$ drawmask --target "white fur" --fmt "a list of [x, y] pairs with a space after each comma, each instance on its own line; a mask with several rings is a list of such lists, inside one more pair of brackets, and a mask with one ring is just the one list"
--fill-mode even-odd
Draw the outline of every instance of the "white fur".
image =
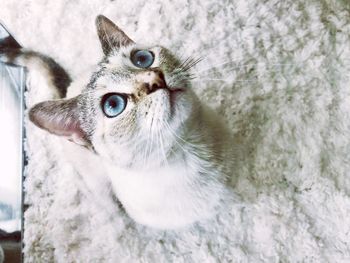
[[[212, 217], [221, 208], [220, 199], [226, 198], [226, 194], [223, 185], [218, 182], [215, 175], [198, 174], [203, 168], [201, 162], [194, 157], [189, 156], [182, 156], [177, 160], [165, 167], [159, 168], [153, 168], [146, 171], [138, 170], [122, 169], [105, 161], [101, 158], [79, 147], [67, 143], [65, 152], [69, 154], [69, 159], [75, 161], [74, 165], [84, 179], [90, 191], [97, 197], [101, 197], [101, 194], [108, 189], [108, 175], [112, 182], [114, 191], [129, 215], [137, 222], [155, 228], [166, 229], [187, 226], [191, 223]], [[186, 165], [183, 164], [186, 159]], [[72, 149], [67, 151], [67, 148]]]
[[[109, 156], [95, 154], [85, 148], [80, 147], [72, 143], [62, 140], [66, 158], [70, 160], [75, 168], [84, 179], [89, 191], [96, 197], [103, 195], [111, 182], [116, 195], [130, 217], [137, 222], [154, 228], [165, 229], [171, 229], [188, 226], [192, 223], [212, 218], [229, 197], [228, 190], [224, 185], [223, 164], [217, 163], [213, 160], [209, 161], [212, 157], [208, 151], [212, 142], [211, 137], [215, 136], [214, 132], [222, 132], [221, 139], [216, 142], [218, 150], [222, 142], [228, 143], [229, 139], [217, 116], [212, 113], [210, 109], [203, 107], [201, 114], [197, 116], [196, 121], [202, 120], [202, 124], [205, 130], [199, 128], [196, 122], [192, 121], [188, 123], [186, 129], [193, 128], [194, 132], [189, 133], [189, 137], [195, 137], [196, 144], [190, 142], [190, 138], [183, 137], [181, 142], [171, 133], [166, 134], [165, 139], [162, 145], [158, 144], [158, 148], [149, 156], [143, 151], [138, 152], [140, 156], [130, 155], [127, 148], [115, 148], [111, 153], [117, 156], [119, 163], [130, 163], [130, 159], [138, 161], [145, 159], [147, 163], [135, 164], [135, 168], [122, 168], [110, 160]], [[164, 154], [168, 147], [172, 147], [171, 158], [165, 161]], [[154, 111], [162, 111], [162, 108], [155, 108]], [[97, 151], [102, 151], [101, 146], [97, 146]], [[113, 205], [108, 202], [102, 205]], [[224, 154], [231, 154], [227, 150]], [[152, 157], [159, 159], [153, 161]], [[128, 147], [133, 147], [132, 142]], [[189, 140], [188, 145], [184, 141]], [[146, 139], [148, 134], [143, 135]], [[98, 132], [95, 137], [99, 136]]]
[[[68, 158], [84, 178], [101, 178], [101, 173], [110, 178], [116, 196], [132, 219], [141, 224], [160, 229], [171, 229], [188, 226], [196, 222], [213, 217], [220, 209], [221, 203], [226, 197], [224, 193], [228, 191], [224, 184], [227, 168], [232, 168], [231, 162], [223, 163], [217, 155], [228, 156], [233, 153], [231, 138], [225, 127], [218, 116], [212, 113], [210, 109], [201, 105], [198, 99], [189, 87], [183, 86], [183, 91], [179, 94], [170, 95], [167, 90], [158, 90], [153, 93], [141, 96], [136, 103], [129, 100], [125, 110], [119, 115], [114, 118], [106, 118], [99, 107], [95, 116], [96, 126], [91, 140], [97, 155], [85, 153], [79, 149], [71, 150]], [[116, 80], [117, 75], [106, 75], [97, 80], [95, 91], [89, 90], [97, 100], [105, 94], [113, 92], [124, 93], [136, 93], [139, 89], [137, 82], [151, 82], [157, 75], [147, 72], [135, 73], [134, 79]], [[131, 52], [122, 50], [108, 62], [107, 67], [119, 70], [124, 70], [125, 64], [131, 63], [121, 56]], [[152, 67], [162, 67], [159, 63], [160, 50], [153, 49], [156, 60]], [[94, 193], [96, 187], [92, 184], [89, 189]], [[173, 85], [181, 85], [174, 78]], [[139, 48], [131, 46], [127, 50]], [[90, 160], [84, 160], [87, 154]], [[86, 170], [86, 163], [90, 164]]]
[[[224, 176], [221, 171], [217, 169], [216, 165], [222, 165], [215, 162], [215, 160], [209, 161], [212, 156], [207, 156], [208, 145], [211, 141], [199, 138], [206, 138], [201, 131], [197, 130], [196, 134], [191, 136], [197, 136], [199, 145], [192, 145], [189, 147], [183, 142], [181, 148], [170, 140], [178, 139], [171, 136], [164, 138], [165, 143], [159, 145], [153, 156], [162, 159], [168, 143], [171, 143], [172, 149], [172, 157], [160, 164], [147, 169], [148, 165], [144, 167], [127, 169], [119, 168], [110, 164], [108, 166], [108, 173], [112, 181], [113, 186], [116, 193], [129, 215], [138, 222], [155, 228], [168, 229], [176, 228], [186, 226], [197, 221], [209, 218], [215, 215], [220, 208], [220, 199], [227, 198], [224, 194], [225, 188], [223, 181]], [[205, 115], [200, 119], [208, 120], [211, 116]], [[207, 129], [212, 129], [209, 125], [202, 125]], [[153, 162], [152, 158], [146, 157], [148, 162]], [[199, 153], [194, 147], [197, 147], [203, 151]], [[138, 160], [138, 157], [132, 156], [131, 158]], [[183, 140], [188, 139], [183, 136]], [[140, 152], [141, 155], [145, 153]], [[203, 159], [199, 158], [200, 155]]]

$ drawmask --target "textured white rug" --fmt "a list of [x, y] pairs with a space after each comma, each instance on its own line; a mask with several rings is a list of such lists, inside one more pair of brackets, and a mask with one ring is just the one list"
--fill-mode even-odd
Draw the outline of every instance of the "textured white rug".
[[[28, 153], [30, 160], [27, 170], [26, 186], [27, 202], [30, 206], [25, 215], [25, 257], [27, 262], [340, 262], [350, 262], [350, 4], [345, 0], [226, 0], [129, 1], [117, 0], [61, 1], [33, 0], [23, 1], [1, 0], [0, 17], [23, 45], [53, 56], [76, 77], [89, 66], [95, 64], [102, 55], [94, 27], [96, 14], [102, 13], [112, 19], [132, 37], [139, 42], [162, 44], [184, 54], [196, 54], [206, 58], [195, 69], [198, 76], [194, 85], [196, 92], [226, 118], [235, 136], [235, 147], [240, 147], [241, 155], [235, 171], [234, 190], [243, 198], [242, 202], [232, 204], [215, 219], [185, 231], [175, 232], [154, 231], [136, 225], [116, 207], [114, 211], [104, 209], [104, 199], [93, 198], [83, 182], [60, 153], [60, 146], [55, 138], [28, 124]], [[29, 93], [28, 101], [38, 100]]]

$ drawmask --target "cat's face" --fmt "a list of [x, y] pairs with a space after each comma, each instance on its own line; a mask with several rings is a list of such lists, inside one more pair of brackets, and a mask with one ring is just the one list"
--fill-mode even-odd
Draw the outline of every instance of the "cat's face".
[[86, 89], [82, 92], [81, 117], [83, 126], [97, 153], [120, 165], [128, 166], [149, 165], [150, 157], [153, 165], [163, 161], [166, 155], [170, 155], [176, 136], [181, 136], [184, 126], [193, 112], [196, 98], [190, 89], [187, 74], [181, 72], [180, 62], [167, 50], [161, 47], [144, 47], [133, 43], [112, 53], [101, 63], [99, 69]]
[[146, 47], [136, 44], [107, 18], [99, 16], [97, 20], [98, 33], [105, 56], [93, 75], [90, 82], [80, 95], [74, 98], [40, 103], [33, 107], [30, 112], [30, 119], [36, 124], [54, 134], [68, 137], [75, 142], [89, 147], [110, 161], [124, 167], [143, 167], [163, 163], [178, 147], [179, 139], [187, 130], [199, 107], [199, 101], [190, 88], [188, 69], [192, 66], [193, 61], [180, 62], [169, 50], [159, 46]]

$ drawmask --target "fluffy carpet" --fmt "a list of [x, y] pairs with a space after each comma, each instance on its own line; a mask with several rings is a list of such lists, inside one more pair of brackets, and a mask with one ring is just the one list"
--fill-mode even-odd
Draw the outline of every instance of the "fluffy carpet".
[[[25, 214], [25, 262], [350, 262], [350, 88], [349, 84], [350, 56], [350, 6], [347, 0], [201, 0], [153, 1], [93, 0], [61, 1], [33, 0], [22, 1], [2, 0], [0, 10], [0, 18], [24, 46], [49, 54], [67, 68], [74, 78], [102, 57], [94, 26], [95, 16], [101, 13], [112, 19], [134, 39], [143, 43], [158, 43], [176, 50], [179, 54], [200, 56], [205, 59], [194, 69], [197, 77], [194, 81], [194, 90], [224, 117], [235, 135], [234, 147], [241, 149], [234, 175], [231, 189], [243, 199], [228, 205], [217, 218], [185, 230], [175, 232], [155, 231], [135, 224], [117, 208], [104, 210], [106, 199], [94, 196], [61, 153], [60, 145], [56, 138], [43, 132], [27, 123], [29, 164], [26, 170], [26, 202], [30, 205]], [[26, 95], [28, 103], [39, 100], [30, 92]]]

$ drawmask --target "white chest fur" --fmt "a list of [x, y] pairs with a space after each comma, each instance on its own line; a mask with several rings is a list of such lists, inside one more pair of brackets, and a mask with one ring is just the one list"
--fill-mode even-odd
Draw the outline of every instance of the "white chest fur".
[[[86, 149], [69, 142], [64, 141], [66, 158], [74, 160], [74, 165], [78, 172], [83, 176], [86, 186], [100, 199], [107, 195], [106, 189], [108, 189], [107, 184], [112, 183], [114, 192], [130, 217], [140, 224], [146, 225], [154, 228], [167, 229], [172, 229], [186, 226], [194, 222], [211, 217], [217, 210], [220, 205], [220, 199], [223, 198], [224, 191], [224, 186], [219, 182], [218, 178], [219, 172], [214, 168], [209, 171], [205, 171], [206, 163], [196, 158], [185, 157], [166, 166], [147, 170], [122, 169], [110, 163], [105, 162], [101, 157], [90, 152]], [[106, 197], [103, 204], [111, 209], [110, 204], [106, 203]]]
[[202, 219], [212, 216], [219, 204], [220, 197], [222, 197], [223, 186], [216, 180], [215, 176], [200, 173], [200, 168], [197, 164], [187, 165], [182, 161], [178, 161], [166, 167], [145, 171], [133, 171], [115, 168], [111, 166], [109, 170], [109, 174], [116, 194], [130, 216], [139, 223], [156, 228], [176, 228], [181, 227]]

